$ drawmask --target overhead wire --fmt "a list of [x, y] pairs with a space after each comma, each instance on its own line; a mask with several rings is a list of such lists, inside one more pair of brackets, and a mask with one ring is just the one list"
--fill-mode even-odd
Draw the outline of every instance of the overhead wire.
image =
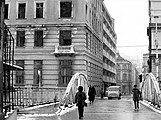
[[128, 46], [116, 46], [120, 48], [121, 47], [148, 47], [148, 45], [132, 45]]

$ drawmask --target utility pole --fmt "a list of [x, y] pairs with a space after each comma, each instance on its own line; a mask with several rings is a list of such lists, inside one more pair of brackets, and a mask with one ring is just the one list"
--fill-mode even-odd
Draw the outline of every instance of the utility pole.
[[151, 53], [151, 43], [152, 45], [151, 40], [151, 27], [149, 23], [149, 27], [147, 29], [147, 34], [149, 38], [149, 49], [148, 47], [149, 53], [149, 58], [147, 62], [149, 70], [148, 68], [148, 71], [150, 74], [152, 71], [152, 66]]
[[156, 66], [156, 78], [158, 82], [159, 80], [159, 72], [158, 74], [159, 70], [159, 60], [158, 49], [159, 45], [157, 36], [158, 30], [157, 22], [157, 18], [159, 18], [159, 16], [154, 16], [155, 20], [156, 18], [155, 29], [155, 35], [156, 33], [155, 38], [155, 42], [154, 40], [155, 44], [154, 42], [156, 49], [156, 62], [155, 60]]
[[5, 0], [1, 0], [0, 3], [0, 119], [3, 120], [4, 120], [3, 107], [3, 46], [4, 32], [4, 14]]

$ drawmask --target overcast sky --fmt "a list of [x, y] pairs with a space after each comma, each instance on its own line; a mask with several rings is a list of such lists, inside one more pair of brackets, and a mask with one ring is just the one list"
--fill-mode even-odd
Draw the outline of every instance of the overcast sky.
[[[111, 16], [111, 17], [115, 19], [115, 31], [117, 35], [117, 44], [119, 53], [124, 56], [133, 56], [130, 58], [137, 60], [139, 59], [140, 61], [142, 58], [143, 54], [148, 53], [148, 44], [147, 28], [149, 23], [148, 8], [148, 0], [104, 0], [104, 2]], [[127, 47], [130, 46], [132, 47]]]

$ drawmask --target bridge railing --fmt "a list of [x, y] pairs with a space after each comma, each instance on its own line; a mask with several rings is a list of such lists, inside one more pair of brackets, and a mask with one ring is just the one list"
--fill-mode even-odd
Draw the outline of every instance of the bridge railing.
[[147, 73], [143, 81], [141, 89], [142, 93], [142, 98], [145, 100], [149, 102], [155, 106], [160, 107], [161, 105], [161, 92], [159, 86], [159, 84], [157, 80], [153, 74], [152, 73], [148, 73], [148, 75]]
[[61, 101], [62, 97], [64, 94], [66, 88], [62, 87], [54, 88], [47, 88], [31, 87], [15, 87], [14, 90], [13, 101], [14, 107], [18, 107], [19, 108], [31, 106], [47, 103]]
[[14, 94], [12, 95], [13, 97], [13, 103], [14, 107], [21, 108], [38, 105], [48, 103], [55, 102], [59, 102], [60, 106], [64, 106], [66, 105], [73, 104], [75, 99], [75, 95], [77, 91], [79, 85], [83, 86], [84, 90], [85, 94], [86, 93], [88, 99], [88, 83], [86, 75], [82, 73], [76, 73], [71, 79], [67, 87], [60, 87], [52, 88], [34, 87], [14, 87]]

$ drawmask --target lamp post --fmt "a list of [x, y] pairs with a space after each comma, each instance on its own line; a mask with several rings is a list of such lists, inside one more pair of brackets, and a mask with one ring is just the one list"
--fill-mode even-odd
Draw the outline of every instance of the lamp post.
[[159, 73], [158, 74], [159, 71], [159, 61], [158, 52], [158, 48], [159, 44], [157, 40], [155, 40], [156, 53], [156, 61], [155, 59], [156, 67], [156, 77], [158, 81]]
[[[155, 62], [156, 68], [156, 78], [159, 84], [160, 87], [159, 74], [159, 57], [158, 50], [159, 44], [157, 36], [158, 32], [158, 28], [157, 23], [158, 23], [156, 19], [155, 25], [155, 39], [154, 43], [156, 48], [156, 58]], [[154, 16], [154, 18], [157, 18], [155, 19], [159, 18], [159, 16]]]

